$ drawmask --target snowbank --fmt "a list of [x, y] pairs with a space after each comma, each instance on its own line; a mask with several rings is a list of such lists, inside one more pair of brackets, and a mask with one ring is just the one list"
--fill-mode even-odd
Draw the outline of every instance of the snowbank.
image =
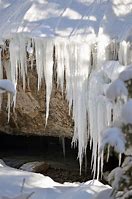
[[[17, 196], [23, 195], [23, 198], [19, 197], [19, 199], [24, 199], [24, 194], [27, 196], [34, 192], [31, 196], [30, 198], [33, 199], [63, 199], [68, 199], [66, 198], [73, 199], [94, 199], [96, 196], [98, 199], [97, 194], [100, 192], [105, 190], [107, 196], [107, 189], [109, 193], [109, 191], [112, 189], [108, 186], [104, 185], [98, 181], [97, 180], [93, 181], [89, 181], [84, 183], [67, 183], [61, 184], [54, 181], [50, 178], [50, 177], [39, 174], [28, 172], [23, 171], [11, 168], [6, 166], [2, 166], [1, 168], [0, 166], [0, 199], [2, 199], [2, 196], [5, 196], [9, 198], [17, 198]], [[25, 180], [24, 186], [22, 190], [23, 179], [24, 180]]]

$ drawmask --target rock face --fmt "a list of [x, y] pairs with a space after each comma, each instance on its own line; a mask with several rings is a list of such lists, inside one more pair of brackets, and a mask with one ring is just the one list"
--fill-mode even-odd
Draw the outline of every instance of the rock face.
[[47, 126], [45, 128], [45, 115], [46, 111], [45, 106], [45, 86], [43, 81], [42, 86], [38, 92], [37, 89], [37, 75], [35, 69], [29, 71], [28, 76], [27, 83], [25, 91], [22, 89], [22, 85], [21, 81], [18, 81], [18, 83], [16, 105], [15, 111], [11, 110], [10, 119], [9, 123], [8, 124], [7, 115], [7, 108], [6, 110], [7, 104], [7, 94], [3, 94], [3, 100], [2, 107], [0, 113], [0, 131], [5, 133], [12, 134], [16, 134], [20, 135], [20, 134], [29, 136], [32, 135], [52, 136], [56, 136], [60, 137], [63, 136], [67, 137], [71, 137], [73, 133], [73, 122], [70, 116], [69, 115], [68, 105], [61, 92], [56, 87], [55, 83], [54, 82], [52, 93], [50, 104], [50, 110], [48, 122]]

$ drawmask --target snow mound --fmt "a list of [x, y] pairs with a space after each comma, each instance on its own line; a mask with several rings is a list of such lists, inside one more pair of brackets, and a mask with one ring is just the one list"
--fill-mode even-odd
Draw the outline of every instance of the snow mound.
[[119, 78], [124, 81], [128, 81], [128, 80], [132, 79], [132, 67], [129, 68], [125, 70], [120, 73]]
[[106, 92], [106, 96], [111, 100], [114, 101], [117, 97], [126, 96], [128, 95], [128, 91], [126, 87], [124, 82], [122, 80], [118, 79], [114, 81], [113, 81], [109, 87]]
[[[103, 184], [96, 180], [86, 181], [88, 182], [82, 183], [67, 183], [61, 184], [54, 181], [50, 178], [46, 176], [44, 176], [40, 174], [29, 172], [19, 170], [8, 167], [0, 167], [0, 199], [27, 199], [30, 195], [32, 196], [28, 198], [35, 199], [68, 199], [66, 198], [73, 199], [94, 199], [97, 194], [101, 191], [111, 189], [111, 187]], [[22, 183], [25, 178], [25, 182], [23, 188], [22, 190]]]
[[125, 106], [123, 106], [121, 115], [122, 119], [125, 124], [132, 124], [132, 99], [130, 99], [126, 102], [127, 103], [123, 105]]
[[114, 127], [106, 129], [104, 133], [103, 133], [101, 145], [100, 149], [101, 151], [104, 150], [105, 145], [109, 144], [110, 145], [113, 147], [114, 147], [115, 151], [119, 153], [124, 153], [125, 151], [125, 142], [126, 142], [123, 134], [120, 128]]
[[103, 65], [102, 69], [104, 72], [108, 77], [111, 81], [113, 81], [117, 79], [118, 79], [119, 74], [127, 67], [122, 65], [118, 62], [120, 61], [116, 61], [110, 60], [112, 61], [106, 61]]

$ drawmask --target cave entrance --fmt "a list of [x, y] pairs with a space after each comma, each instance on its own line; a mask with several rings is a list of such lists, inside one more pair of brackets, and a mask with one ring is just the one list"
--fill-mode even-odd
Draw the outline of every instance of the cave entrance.
[[[78, 148], [71, 148], [71, 138], [61, 138], [49, 136], [30, 136], [16, 135], [12, 135], [1, 133], [0, 136], [0, 158], [9, 166], [16, 168], [20, 168], [24, 164], [30, 162], [43, 162], [43, 161], [49, 165], [48, 169], [41, 172], [39, 172], [50, 177], [54, 180], [61, 183], [68, 181], [69, 182], [84, 182], [88, 180], [92, 179], [91, 162], [91, 152], [90, 148], [87, 148], [87, 158], [83, 162], [81, 176], [80, 173], [79, 162], [77, 158], [78, 152]], [[110, 171], [114, 168], [118, 166], [118, 159], [113, 153], [110, 158], [108, 163], [105, 162], [104, 171]], [[105, 182], [103, 178], [103, 182]]]
[[18, 135], [0, 134], [0, 159], [4, 160], [5, 163], [9, 166], [16, 168], [20, 168], [23, 164], [36, 161], [40, 162], [45, 161], [49, 166], [47, 170], [43, 172], [43, 170], [41, 173], [50, 177], [54, 180], [62, 183], [66, 181], [73, 182], [77, 181], [79, 182], [83, 182], [92, 178], [90, 166], [91, 154], [90, 150], [88, 150], [88, 152], [87, 171], [85, 167], [86, 162], [84, 160], [84, 164], [82, 167], [82, 173], [80, 177], [80, 173], [79, 164], [77, 157], [78, 153], [78, 149], [76, 147], [75, 149], [71, 148], [71, 139], [67, 138], [50, 137], [42, 136], [31, 136], [27, 137], [27, 136]]

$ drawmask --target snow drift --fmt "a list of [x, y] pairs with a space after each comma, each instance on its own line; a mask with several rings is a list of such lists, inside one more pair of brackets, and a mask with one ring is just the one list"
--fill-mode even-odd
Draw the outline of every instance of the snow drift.
[[98, 199], [98, 193], [102, 192], [100, 191], [105, 191], [105, 192], [104, 196], [109, 195], [109, 194], [111, 190], [110, 186], [104, 185], [98, 181], [97, 180], [93, 181], [88, 181], [84, 183], [67, 183], [61, 184], [54, 181], [49, 177], [38, 174], [32, 172], [28, 172], [15, 169], [8, 167], [5, 164], [1, 163], [0, 168], [0, 199], [25, 199], [29, 198], [36, 199], [48, 199], [46, 198], [55, 199], [67, 199], [65, 198], [74, 199], [94, 199], [96, 196]]

